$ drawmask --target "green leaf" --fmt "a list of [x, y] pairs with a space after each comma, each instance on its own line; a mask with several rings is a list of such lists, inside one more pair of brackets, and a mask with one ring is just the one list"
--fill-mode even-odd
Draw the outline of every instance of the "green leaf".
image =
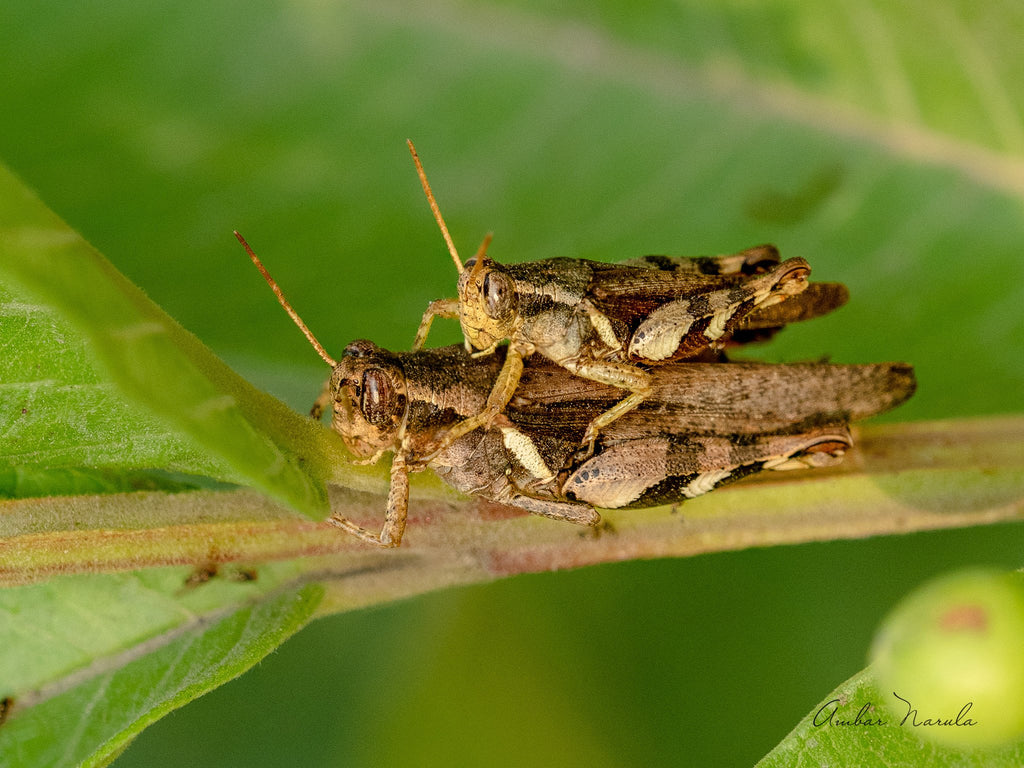
[[0, 469], [0, 498], [21, 498], [143, 491], [183, 491], [201, 488], [228, 487], [206, 477], [194, 476], [160, 470], [131, 470], [118, 467], [96, 468], [43, 468], [31, 466], [16, 466]]
[[932, 766], [940, 768], [1014, 768], [1024, 763], [1024, 743], [997, 749], [960, 750], [939, 746], [918, 737], [917, 731], [929, 728], [945, 728], [970, 727], [961, 725], [931, 726], [923, 725], [924, 719], [956, 721], [957, 711], [931, 712], [925, 702], [911, 702], [917, 714], [901, 713], [909, 717], [892, 715], [884, 706], [884, 693], [878, 689], [871, 668], [867, 668], [840, 685], [812, 710], [783, 741], [757, 764], [757, 768], [789, 768], [795, 765], [876, 766]]
[[[0, 274], [43, 302], [27, 302], [0, 291], [0, 316], [5, 346], [2, 397], [8, 436], [1, 460], [11, 466], [37, 465], [45, 469], [115, 466], [124, 470], [145, 467], [184, 471], [255, 485], [312, 517], [327, 516], [326, 480], [341, 462], [336, 437], [245, 382], [126, 279], [114, 267], [17, 182], [7, 170], [0, 167]], [[88, 339], [88, 350], [103, 364], [104, 378], [116, 382], [117, 390], [98, 376], [74, 330]], [[162, 423], [142, 410], [141, 405], [162, 418]], [[55, 317], [55, 309], [68, 320], [65, 324]]]
[[[6, 469], [8, 496], [19, 496], [15, 481], [42, 487], [26, 495], [38, 495], [56, 470], [83, 471], [87, 468], [103, 468], [107, 473], [124, 472], [133, 469], [160, 468], [236, 480], [241, 476], [181, 435], [175, 433], [143, 408], [128, 402], [111, 380], [95, 365], [81, 336], [48, 305], [21, 300], [0, 285], [0, 332], [4, 353], [0, 361], [0, 406], [4, 415], [5, 438], [0, 449], [0, 465]], [[5, 248], [5, 263], [12, 264], [17, 255], [6, 250], [6, 238], [0, 240], [0, 248]]]
[[278, 584], [266, 570], [258, 582], [215, 581], [190, 588], [185, 581], [189, 569], [174, 568], [133, 575], [72, 577], [0, 592], [0, 646], [5, 649], [0, 665], [0, 675], [9, 697], [6, 721], [0, 727], [0, 766], [41, 766], [104, 765], [152, 721], [244, 672], [307, 622], [323, 596], [322, 586]]

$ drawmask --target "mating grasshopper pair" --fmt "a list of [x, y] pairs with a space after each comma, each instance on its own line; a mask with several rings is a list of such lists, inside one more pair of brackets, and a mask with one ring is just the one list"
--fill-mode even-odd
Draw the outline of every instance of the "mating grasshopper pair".
[[[595, 507], [624, 508], [683, 500], [758, 471], [822, 466], [835, 463], [852, 443], [848, 423], [896, 406], [914, 392], [913, 369], [900, 363], [853, 366], [818, 364], [786, 365], [724, 362], [723, 346], [766, 337], [790, 322], [826, 314], [847, 300], [843, 285], [808, 282], [809, 265], [801, 258], [782, 261], [771, 245], [711, 258], [646, 257], [614, 265], [564, 258], [504, 267], [486, 257], [487, 237], [474, 259], [462, 266], [416, 153], [409, 143], [422, 185], [459, 272], [459, 299], [433, 302], [423, 317], [412, 353], [390, 353], [365, 340], [351, 343], [338, 362], [331, 358], [287, 301], [248, 245], [238, 237], [290, 316], [333, 372], [311, 414], [317, 418], [330, 405], [333, 427], [356, 455], [371, 463], [392, 451], [391, 484], [384, 524], [379, 534], [335, 516], [332, 523], [368, 542], [387, 547], [401, 544], [408, 506], [408, 473], [430, 467], [458, 490], [556, 519], [592, 526], [601, 521]], [[460, 318], [466, 348], [421, 349], [435, 316]]]

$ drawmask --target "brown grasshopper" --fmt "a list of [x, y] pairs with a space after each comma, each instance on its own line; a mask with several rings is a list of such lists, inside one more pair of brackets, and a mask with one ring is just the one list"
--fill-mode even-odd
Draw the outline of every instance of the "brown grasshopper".
[[[474, 258], [462, 265], [413, 145], [408, 143], [426, 196], [459, 273], [458, 298], [432, 301], [424, 315], [412, 348], [422, 348], [434, 317], [459, 318], [467, 347], [479, 356], [492, 354], [501, 342], [509, 340], [509, 351], [484, 410], [451, 430], [449, 441], [490, 422], [509, 402], [522, 374], [523, 360], [537, 353], [579, 376], [629, 392], [595, 417], [581, 438], [584, 445], [592, 446], [599, 432], [652, 395], [652, 374], [643, 367], [683, 359], [698, 359], [723, 346], [734, 335], [740, 340], [767, 335], [789, 322], [824, 314], [846, 302], [845, 287], [835, 284], [808, 284], [809, 265], [802, 257], [781, 261], [778, 251], [768, 244], [725, 256], [697, 258], [651, 256], [615, 264], [568, 258], [558, 258], [504, 266], [486, 257], [489, 235]], [[786, 298], [805, 296], [789, 311], [776, 309]]]
[[337, 362], [330, 357], [297, 315], [244, 240], [238, 236], [282, 304], [333, 372], [312, 410], [315, 419], [330, 405], [333, 427], [356, 456], [371, 462], [392, 451], [391, 483], [383, 527], [376, 533], [335, 515], [330, 522], [365, 541], [384, 547], [399, 546], [404, 533], [408, 506], [408, 475], [429, 466], [457, 490], [545, 516], [586, 526], [601, 521], [595, 507], [622, 508], [681, 501], [758, 471], [824, 466], [838, 461], [851, 442], [847, 423], [896, 406], [914, 391], [910, 366], [895, 364], [852, 366], [815, 364], [691, 363], [661, 366], [652, 373], [651, 396], [632, 412], [613, 422], [596, 437], [592, 456], [578, 458], [579, 444], [592, 419], [620, 399], [616, 387], [576, 377], [544, 359], [528, 361], [513, 399], [490, 424], [449, 440], [450, 430], [483, 410], [504, 363], [505, 348], [477, 361], [460, 346], [401, 353], [388, 352], [365, 340], [351, 343]]
[[[596, 439], [593, 455], [579, 459], [579, 443], [591, 420], [619, 398], [614, 387], [576, 378], [560, 367], [540, 359], [526, 365], [517, 391], [493, 427], [474, 430], [431, 458], [430, 466], [455, 488], [547, 516], [596, 525], [596, 507], [616, 509], [680, 502], [760, 471], [822, 467], [837, 463], [852, 444], [848, 422], [890, 409], [909, 397], [915, 387], [911, 367], [901, 364], [860, 365], [732, 363], [692, 363], [663, 366], [652, 372], [652, 396], [609, 426]], [[550, 466], [565, 466], [549, 481], [520, 457], [514, 440], [523, 435]], [[377, 350], [365, 362], [374, 366], [379, 360], [404, 361], [423, 352], [398, 354]], [[569, 505], [585, 505], [569, 514]]]

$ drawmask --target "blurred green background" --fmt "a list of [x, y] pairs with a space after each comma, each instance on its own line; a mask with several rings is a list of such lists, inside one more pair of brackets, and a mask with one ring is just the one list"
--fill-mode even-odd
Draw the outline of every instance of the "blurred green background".
[[[847, 282], [854, 298], [840, 313], [787, 332], [756, 355], [764, 359], [908, 360], [918, 368], [919, 393], [889, 420], [949, 418], [1024, 411], [1024, 215], [1024, 9], [1012, 2], [724, 2], [564, 3], [512, 2], [92, 2], [47, 4], [8, 0], [0, 7], [0, 156], [51, 206], [159, 303], [249, 379], [304, 411], [327, 373], [234, 242], [231, 229], [243, 231], [315, 333], [334, 354], [357, 336], [407, 349], [427, 301], [453, 294], [454, 274], [403, 143], [414, 138], [456, 242], [466, 256], [493, 229], [492, 257], [512, 261], [568, 255], [610, 260], [648, 253], [717, 254], [768, 241], [812, 261], [816, 278]], [[930, 575], [971, 563], [1020, 567], [1024, 526], [1006, 526], [605, 566], [449, 591], [315, 622], [250, 673], [149, 728], [116, 766], [206, 765], [741, 765], [754, 763], [835, 685], [862, 667], [875, 623], [900, 595]], [[432, 344], [458, 340], [456, 324], [438, 322]]]

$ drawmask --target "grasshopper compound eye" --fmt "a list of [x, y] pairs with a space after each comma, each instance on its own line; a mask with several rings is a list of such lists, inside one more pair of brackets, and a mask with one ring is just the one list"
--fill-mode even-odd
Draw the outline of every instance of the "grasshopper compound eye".
[[481, 291], [487, 313], [491, 318], [498, 319], [507, 313], [510, 308], [514, 288], [509, 278], [504, 274], [491, 270], [486, 273], [482, 282]]
[[361, 412], [368, 422], [377, 428], [384, 428], [391, 425], [400, 405], [400, 397], [396, 390], [390, 377], [386, 371], [378, 368], [370, 368], [363, 372], [359, 401]]

